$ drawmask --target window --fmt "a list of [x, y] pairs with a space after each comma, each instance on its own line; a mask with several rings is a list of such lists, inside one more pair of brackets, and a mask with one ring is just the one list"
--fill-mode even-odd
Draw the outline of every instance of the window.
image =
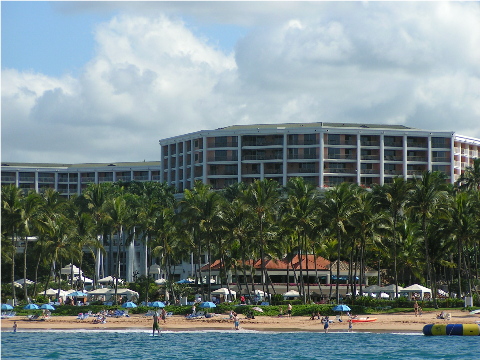
[[216, 137], [215, 140], [215, 147], [227, 147], [228, 145], [227, 136], [222, 136], [220, 137]]
[[227, 159], [227, 150], [215, 150], [215, 161], [226, 161]]
[[289, 145], [298, 145], [298, 134], [291, 134], [293, 135], [289, 135], [288, 140]]
[[288, 158], [291, 159], [298, 159], [298, 148], [293, 148], [295, 149], [288, 149]]
[[338, 134], [328, 134], [328, 144], [331, 145], [340, 145], [340, 135]]
[[307, 145], [312, 145], [316, 143], [316, 134], [305, 134], [304, 137], [304, 144]]
[[305, 148], [304, 151], [304, 155], [305, 159], [312, 159], [316, 158], [316, 148]]

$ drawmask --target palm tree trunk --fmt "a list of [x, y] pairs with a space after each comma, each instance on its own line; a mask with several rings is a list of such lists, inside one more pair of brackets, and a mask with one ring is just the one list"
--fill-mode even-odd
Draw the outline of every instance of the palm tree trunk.
[[340, 262], [341, 242], [341, 233], [339, 228], [337, 231], [337, 238], [338, 242], [337, 247], [337, 257], [338, 257], [336, 273], [337, 278], [336, 279], [336, 299], [338, 305], [340, 302], [339, 284], [340, 276]]
[[27, 236], [25, 236], [24, 249], [24, 264], [23, 268], [24, 280], [23, 289], [24, 287], [24, 295], [25, 301], [28, 301], [28, 289], [26, 281], [27, 277], [26, 275], [27, 271], [27, 250], [28, 240]]
[[13, 232], [12, 235], [12, 259], [11, 276], [12, 296], [13, 302], [16, 306], [16, 291], [14, 283], [15, 281], [15, 262], [16, 250], [15, 232]]

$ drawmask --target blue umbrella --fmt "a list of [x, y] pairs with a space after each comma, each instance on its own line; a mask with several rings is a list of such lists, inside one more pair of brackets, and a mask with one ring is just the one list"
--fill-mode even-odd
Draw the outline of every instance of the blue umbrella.
[[333, 308], [333, 311], [339, 311], [343, 312], [346, 311], [350, 311], [351, 309], [347, 305], [341, 304], [342, 305], [338, 305]]
[[2, 304], [1, 306], [1, 310], [12, 310], [13, 308], [11, 305], [7, 304]]
[[193, 283], [193, 282], [187, 279], [183, 279], [179, 281], [178, 280], [177, 284], [189, 284]]
[[200, 308], [214, 308], [217, 306], [212, 302], [204, 302], [199, 305]]
[[44, 304], [40, 306], [40, 309], [43, 309], [50, 310], [54, 311], [55, 309], [52, 305], [48, 304]]
[[87, 294], [81, 291], [77, 291], [73, 292], [69, 294], [68, 295], [68, 296], [75, 297], [83, 297], [87, 296]]
[[151, 306], [154, 307], [162, 308], [166, 306], [165, 305], [163, 302], [160, 301], [156, 301], [152, 303]]
[[131, 302], [127, 302], [123, 304], [122, 307], [125, 308], [135, 308], [138, 306], [135, 303]]
[[38, 310], [39, 308], [39, 306], [35, 304], [30, 304], [26, 305], [23, 309], [32, 310]]

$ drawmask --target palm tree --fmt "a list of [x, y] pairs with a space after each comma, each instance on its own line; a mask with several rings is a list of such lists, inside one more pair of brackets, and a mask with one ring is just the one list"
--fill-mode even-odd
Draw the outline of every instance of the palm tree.
[[358, 186], [353, 184], [343, 183], [326, 192], [324, 201], [322, 203], [322, 212], [326, 222], [329, 223], [333, 234], [336, 238], [337, 242], [336, 287], [336, 299], [338, 304], [340, 300], [339, 288], [340, 272], [340, 265], [342, 250], [342, 238], [345, 233], [346, 235], [346, 229], [352, 216], [356, 213], [355, 202], [355, 192], [358, 191]]
[[457, 181], [457, 185], [462, 189], [473, 190], [480, 190], [480, 158], [473, 159], [473, 165], [466, 168], [463, 173]]
[[421, 178], [415, 180], [410, 191], [410, 195], [406, 205], [407, 210], [409, 214], [420, 221], [423, 236], [426, 266], [427, 284], [432, 283], [433, 291], [433, 296], [434, 306], [437, 307], [436, 298], [436, 285], [432, 282], [432, 272], [431, 261], [429, 251], [430, 246], [429, 242], [428, 229], [429, 222], [433, 218], [441, 213], [446, 213], [448, 208], [446, 202], [448, 195], [444, 175], [438, 172], [427, 172], [423, 174]]
[[[24, 240], [24, 250], [23, 254], [24, 260], [24, 264], [23, 269], [24, 279], [27, 279], [27, 255], [28, 239], [34, 229], [39, 227], [40, 212], [41, 206], [41, 199], [39, 195], [35, 192], [31, 192], [25, 197], [24, 197], [22, 202], [20, 230], [23, 236]], [[24, 297], [26, 301], [28, 298], [28, 288], [26, 284], [23, 285], [24, 291]]]
[[255, 180], [244, 192], [242, 196], [242, 200], [248, 207], [256, 217], [256, 223], [257, 233], [260, 250], [260, 255], [262, 279], [262, 290], [268, 292], [268, 276], [266, 272], [265, 263], [266, 240], [265, 231], [268, 224], [269, 220], [276, 210], [279, 200], [279, 185], [276, 181], [268, 179], [262, 180]]
[[[309, 236], [315, 228], [319, 218], [318, 213], [319, 208], [318, 193], [314, 185], [305, 182], [303, 178], [298, 177], [290, 180], [287, 184], [287, 192], [288, 196], [285, 203], [285, 218], [284, 222], [285, 226], [295, 231], [298, 244], [298, 258], [300, 262], [300, 286], [304, 304], [307, 299], [307, 293], [310, 295], [310, 285], [308, 273], [308, 260]], [[305, 292], [302, 260], [305, 255], [307, 269], [307, 285], [308, 289], [306, 294]]]
[[[180, 203], [181, 210], [185, 225], [191, 229], [191, 232], [197, 251], [198, 270], [203, 290], [203, 278], [200, 271], [201, 263], [201, 248], [204, 243], [207, 249], [208, 264], [212, 265], [212, 241], [221, 219], [219, 216], [220, 204], [220, 195], [216, 192], [212, 191], [209, 185], [206, 185], [198, 180], [192, 190], [186, 189], [184, 192], [184, 199]], [[208, 281], [208, 292], [211, 293], [211, 266], [209, 266]]]
[[22, 190], [13, 185], [6, 186], [2, 186], [2, 192], [1, 196], [2, 202], [2, 210], [1, 214], [2, 232], [5, 229], [11, 238], [11, 277], [12, 295], [14, 302], [16, 298], [15, 286], [14, 284], [15, 278], [15, 268], [16, 242], [19, 228], [21, 224], [21, 212], [22, 208], [21, 201], [23, 194]]
[[394, 280], [396, 288], [395, 297], [398, 295], [398, 278], [397, 249], [398, 243], [397, 226], [402, 219], [404, 214], [405, 204], [407, 202], [409, 191], [409, 185], [402, 176], [394, 178], [392, 183], [386, 184], [382, 186], [374, 186], [372, 190], [373, 198], [376, 204], [375, 208], [386, 212], [390, 217], [392, 224], [393, 252]]

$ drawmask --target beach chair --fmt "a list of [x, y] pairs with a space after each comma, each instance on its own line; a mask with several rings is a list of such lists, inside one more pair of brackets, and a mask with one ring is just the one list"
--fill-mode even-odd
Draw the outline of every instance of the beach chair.
[[77, 317], [77, 320], [83, 320], [84, 318], [84, 314], [83, 313], [79, 313]]
[[336, 315], [336, 321], [338, 322], [342, 322], [341, 315]]
[[167, 312], [166, 317], [169, 317], [173, 316], [173, 312]]
[[33, 315], [32, 315], [27, 319], [32, 320], [37, 320], [39, 317], [39, 315], [37, 314]]
[[451, 313], [446, 313], [445, 316], [445, 320], [449, 321], [450, 319], [451, 321]]

